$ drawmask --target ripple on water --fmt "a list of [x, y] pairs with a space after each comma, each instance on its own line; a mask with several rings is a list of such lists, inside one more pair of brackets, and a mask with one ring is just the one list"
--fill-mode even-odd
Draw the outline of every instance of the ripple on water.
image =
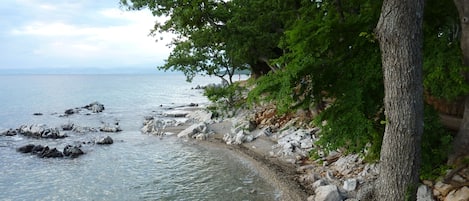
[[114, 135], [118, 141], [110, 146], [95, 146], [89, 149], [88, 153], [76, 159], [40, 159], [35, 156], [17, 153], [12, 147], [0, 148], [1, 157], [0, 197], [15, 200], [65, 200], [69, 199], [80, 200], [220, 200], [275, 200], [275, 189], [261, 178], [257, 172], [239, 158], [224, 150], [191, 144], [175, 138], [165, 138], [161, 140], [155, 137], [142, 135], [136, 132], [128, 132]]

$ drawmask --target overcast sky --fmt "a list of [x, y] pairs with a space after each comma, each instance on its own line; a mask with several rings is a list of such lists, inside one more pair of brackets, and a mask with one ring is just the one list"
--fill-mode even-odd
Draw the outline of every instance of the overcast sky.
[[118, 0], [8, 0], [0, 2], [0, 70], [11, 69], [37, 69], [53, 68], [66, 69], [89, 68], [149, 68], [153, 69], [158, 65], [162, 65], [170, 51], [166, 46], [171, 37], [163, 35], [164, 41], [155, 42], [156, 38], [148, 36], [150, 30], [153, 26], [156, 19], [148, 10], [136, 12], [124, 11], [119, 5]]

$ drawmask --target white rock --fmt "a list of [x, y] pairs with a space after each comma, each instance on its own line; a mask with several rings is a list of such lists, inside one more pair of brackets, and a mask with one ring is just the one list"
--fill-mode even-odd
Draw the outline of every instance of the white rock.
[[316, 195], [314, 200], [317, 201], [342, 201], [342, 199], [339, 193], [337, 186], [333, 185], [328, 185], [324, 186], [321, 186], [317, 188], [316, 187], [315, 194]]
[[205, 123], [203, 122], [200, 123], [191, 125], [191, 126], [182, 131], [177, 135], [179, 138], [184, 137], [191, 137], [196, 134], [198, 133], [202, 133], [202, 132], [207, 130], [207, 127]]
[[343, 185], [343, 189], [347, 191], [354, 191], [356, 189], [357, 185], [357, 179], [348, 179], [346, 180], [345, 180]]
[[420, 185], [418, 188], [417, 193], [417, 201], [434, 201], [433, 197], [432, 196], [432, 192], [428, 186], [424, 185]]
[[212, 114], [213, 113], [203, 110], [199, 110], [192, 112], [188, 114], [187, 114], [186, 118], [192, 119], [196, 120], [200, 122], [206, 122], [211, 120]]

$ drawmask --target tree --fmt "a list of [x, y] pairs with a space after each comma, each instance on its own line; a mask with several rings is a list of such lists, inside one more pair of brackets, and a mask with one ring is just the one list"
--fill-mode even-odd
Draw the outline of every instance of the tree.
[[[280, 58], [273, 61], [283, 67], [279, 70], [267, 74], [256, 81], [256, 86], [249, 94], [249, 101], [275, 101], [278, 111], [285, 113], [301, 109], [322, 111], [315, 119], [316, 125], [322, 128], [320, 141], [323, 148], [333, 150], [340, 148], [344, 148], [351, 152], [361, 152], [370, 141], [373, 147], [368, 152], [377, 157], [381, 141], [383, 126], [380, 122], [382, 118], [381, 111], [383, 96], [383, 90], [381, 64], [379, 48], [372, 33], [378, 19], [381, 3], [373, 0], [353, 0], [347, 1], [302, 1], [297, 11], [289, 18], [293, 20], [288, 25], [279, 46], [286, 52]], [[327, 108], [323, 100], [335, 100], [327, 102]]]
[[285, 15], [291, 12], [295, 4], [296, 0], [280, 2], [273, 0], [233, 0], [229, 1], [199, 0], [190, 1], [184, 0], [120, 0], [121, 4], [129, 9], [136, 10], [149, 8], [155, 16], [164, 16], [168, 18], [163, 24], [157, 23], [152, 31], [153, 36], [160, 32], [172, 32], [177, 36], [171, 44], [174, 48], [167, 61], [160, 69], [182, 71], [190, 81], [196, 74], [206, 74], [222, 77], [227, 74], [230, 80], [234, 72], [249, 68], [256, 78], [266, 73], [276, 67], [269, 64], [270, 59], [275, 59], [283, 53], [277, 46], [284, 29], [286, 19]]
[[[464, 104], [465, 106], [462, 122], [459, 130], [454, 140], [453, 151], [452, 156], [451, 154], [449, 163], [455, 163], [459, 157], [465, 156], [469, 154], [469, 150], [467, 148], [469, 145], [469, 95], [466, 95]], [[463, 56], [463, 63], [465, 66], [469, 66], [469, 0], [454, 0], [455, 5], [458, 10], [461, 29], [460, 42], [460, 46]], [[465, 74], [466, 82], [469, 82], [469, 70]]]
[[386, 122], [380, 157], [380, 173], [377, 185], [377, 200], [391, 201], [398, 200], [414, 200], [419, 176], [421, 138], [423, 131], [423, 90], [422, 67], [422, 55], [423, 33], [422, 34], [424, 0], [384, 0], [379, 20], [376, 29], [376, 33], [380, 44], [384, 82], [385, 96], [384, 103]]

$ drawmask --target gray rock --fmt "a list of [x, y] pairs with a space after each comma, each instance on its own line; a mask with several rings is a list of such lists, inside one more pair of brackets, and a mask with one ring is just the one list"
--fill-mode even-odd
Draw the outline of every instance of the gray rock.
[[0, 134], [0, 136], [12, 136], [17, 135], [17, 130], [13, 129], [9, 129], [5, 131]]
[[322, 179], [318, 179], [320, 180], [316, 180], [312, 185], [313, 189], [316, 189], [322, 186], [324, 186], [328, 184]]
[[417, 190], [417, 201], [434, 201], [432, 194], [432, 192], [429, 187], [428, 187], [425, 185], [420, 185]]
[[75, 158], [79, 156], [84, 154], [84, 153], [78, 146], [74, 146], [68, 145], [64, 148], [63, 153], [66, 156], [72, 157], [70, 158]]
[[348, 179], [346, 180], [345, 180], [343, 185], [343, 189], [347, 191], [354, 191], [356, 189], [357, 185], [357, 179]]
[[84, 108], [90, 110], [94, 113], [99, 113], [105, 110], [104, 105], [98, 102], [94, 102], [92, 103], [91, 103], [83, 107]]
[[59, 151], [55, 148], [50, 149], [47, 145], [42, 151], [42, 152], [38, 154], [39, 157], [44, 158], [54, 158], [63, 157], [63, 153]]
[[113, 133], [122, 131], [122, 130], [119, 125], [111, 125], [107, 124], [98, 129], [102, 132], [111, 132]]
[[65, 131], [70, 131], [74, 128], [74, 124], [69, 122], [70, 123], [62, 124], [61, 127], [64, 132]]
[[76, 113], [77, 112], [73, 109], [68, 109], [64, 111], [64, 114], [67, 115], [71, 115]]
[[317, 201], [342, 201], [342, 198], [340, 194], [339, 193], [337, 186], [333, 185], [328, 185], [324, 186], [321, 186], [317, 188], [316, 187], [315, 194], [316, 195], [314, 200]]
[[31, 153], [36, 154], [37, 154], [41, 153], [44, 149], [45, 147], [41, 145], [35, 145], [31, 152]]
[[113, 144], [113, 140], [110, 136], [106, 136], [106, 137], [100, 139], [96, 141], [96, 144]]
[[159, 135], [163, 135], [164, 133], [163, 129], [166, 127], [166, 124], [164, 120], [160, 119], [155, 119], [155, 118], [151, 116], [146, 116], [143, 125], [144, 125], [141, 130], [142, 133], [147, 134]]
[[55, 128], [48, 128], [46, 125], [42, 124], [34, 124], [32, 125], [24, 125], [20, 126], [17, 130], [18, 133], [23, 135], [25, 136], [37, 138], [48, 138], [57, 139], [66, 137], [67, 136], [60, 133], [59, 129]]
[[206, 133], [207, 131], [207, 125], [203, 122], [200, 123], [191, 125], [191, 126], [182, 131], [177, 135], [179, 138], [186, 137], [190, 138], [194, 135], [200, 133]]

